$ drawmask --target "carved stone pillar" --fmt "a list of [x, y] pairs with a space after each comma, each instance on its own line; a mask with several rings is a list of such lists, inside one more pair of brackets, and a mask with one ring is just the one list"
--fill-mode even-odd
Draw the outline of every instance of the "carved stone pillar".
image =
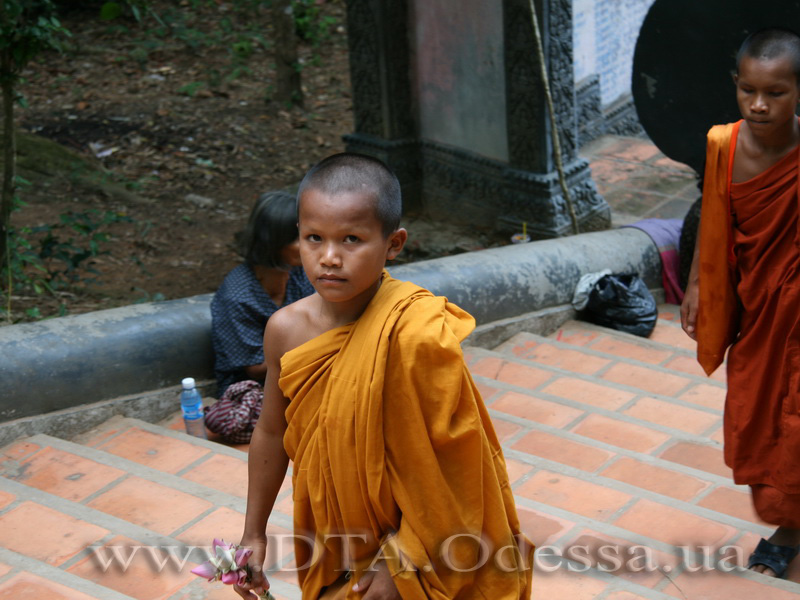
[[347, 0], [347, 17], [351, 78], [355, 124], [355, 132], [344, 137], [348, 151], [359, 152], [380, 158], [395, 172], [401, 182], [406, 210], [420, 208], [422, 180], [419, 155], [419, 146], [411, 101], [407, 5], [406, 0]]
[[[567, 205], [562, 193], [553, 152], [551, 127], [535, 37], [528, 0], [504, 0], [504, 36], [509, 152], [506, 193], [506, 213], [499, 219], [509, 224], [527, 220], [532, 237], [552, 237], [571, 233], [572, 228]], [[581, 232], [604, 229], [610, 225], [610, 210], [604, 199], [597, 193], [587, 162], [577, 156], [577, 131], [576, 96], [573, 73], [572, 0], [536, 0], [550, 89], [557, 118], [562, 163]]]
[[[459, 8], [444, 0], [347, 0], [348, 28], [356, 132], [344, 137], [348, 149], [380, 157], [397, 173], [409, 208], [422, 208], [430, 215], [485, 228], [518, 229], [524, 220], [533, 238], [548, 238], [571, 233], [571, 223], [553, 159], [549, 120], [528, 0], [502, 0], [501, 4], [482, 4], [482, 0], [463, 0]], [[543, 35], [551, 88], [559, 125], [562, 157], [568, 185], [582, 232], [606, 228], [610, 223], [610, 208], [597, 193], [586, 161], [577, 157], [576, 99], [572, 63], [572, 0], [536, 0], [544, 3]]]

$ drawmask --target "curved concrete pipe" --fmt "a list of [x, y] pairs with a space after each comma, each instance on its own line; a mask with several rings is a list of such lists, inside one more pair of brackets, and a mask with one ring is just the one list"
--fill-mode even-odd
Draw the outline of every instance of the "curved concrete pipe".
[[199, 379], [211, 377], [213, 373], [209, 302], [212, 296], [208, 294], [179, 300], [136, 305], [0, 328], [0, 422], [35, 415], [179, 384], [182, 377], [195, 375]]
[[[213, 377], [209, 303], [211, 294], [160, 303], [137, 305], [0, 328], [0, 422], [30, 416], [177, 385], [185, 375], [203, 379]], [[583, 274], [608, 268], [615, 272], [638, 272], [650, 287], [661, 287], [659, 253], [648, 235], [637, 229], [627, 228], [480, 251], [390, 268], [396, 278], [411, 280], [451, 300], [474, 315], [479, 325], [570, 302], [576, 283]]]
[[404, 265], [389, 270], [394, 277], [412, 281], [439, 295], [443, 295], [472, 314], [479, 325], [546, 308], [570, 303], [577, 283], [582, 275], [609, 269], [615, 272], [638, 272], [650, 288], [661, 287], [661, 261], [657, 250], [648, 234], [634, 228], [612, 230], [492, 249]]

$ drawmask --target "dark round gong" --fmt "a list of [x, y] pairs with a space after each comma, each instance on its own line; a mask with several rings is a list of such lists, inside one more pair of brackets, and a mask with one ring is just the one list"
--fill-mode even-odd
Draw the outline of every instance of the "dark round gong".
[[645, 18], [636, 44], [633, 63], [632, 92], [640, 122], [649, 136], [664, 154], [677, 161], [685, 163], [699, 172], [702, 168], [705, 152], [705, 135], [712, 125], [738, 120], [740, 116], [736, 102], [732, 73], [735, 69], [735, 56], [741, 43], [748, 34], [768, 26], [781, 26], [800, 32], [800, 0], [656, 0]]

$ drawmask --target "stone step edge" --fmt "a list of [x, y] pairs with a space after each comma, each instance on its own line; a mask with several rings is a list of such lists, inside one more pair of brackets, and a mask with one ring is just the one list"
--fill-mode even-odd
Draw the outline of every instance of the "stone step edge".
[[[681, 474], [701, 479], [715, 486], [723, 485], [744, 490], [747, 486], [735, 484], [729, 478], [713, 473], [671, 461], [649, 454], [617, 446], [542, 423], [530, 421], [492, 409], [490, 404], [488, 408], [492, 418], [520, 425], [522, 429], [502, 444], [505, 449], [508, 445], [508, 451], [520, 452], [509, 447], [528, 433], [535, 431], [546, 433], [562, 439], [612, 453], [618, 456], [637, 459], [646, 464]], [[540, 460], [548, 460], [541, 457], [535, 457]]]
[[[79, 520], [106, 529], [109, 533], [93, 545], [103, 546], [112, 538], [119, 535], [132, 539], [145, 545], [165, 547], [172, 546], [185, 547], [185, 544], [169, 536], [158, 533], [120, 518], [73, 501], [67, 500], [61, 497], [7, 478], [1, 478], [0, 484], [4, 490], [17, 495], [16, 499], [1, 510], [0, 514], [6, 514], [24, 502], [32, 502]], [[87, 557], [90, 553], [92, 546], [88, 546], [57, 568], [68, 568]]]
[[[588, 347], [558, 340], [552, 336], [561, 329], [575, 323], [581, 329], [598, 333], [646, 348], [658, 350], [670, 351], [687, 357], [696, 358], [696, 351], [689, 350], [684, 348], [663, 342], [639, 336], [629, 333], [605, 327], [584, 321], [573, 319], [564, 322], [560, 327], [545, 337], [550, 340], [568, 344], [571, 347]], [[676, 327], [672, 322], [667, 321], [665, 327]], [[535, 335], [541, 335], [534, 332], [523, 331], [518, 333], [532, 333]], [[513, 338], [509, 338], [504, 344], [510, 341]]]
[[[0, 512], [1, 515], [23, 502], [30, 501], [51, 508], [67, 515], [102, 527], [110, 532], [103, 540], [99, 540], [97, 544], [101, 545], [119, 534], [142, 543], [157, 546], [168, 546], [187, 547], [184, 543], [171, 537], [160, 534], [108, 514], [62, 498], [35, 488], [31, 488], [13, 480], [1, 480], [6, 488], [18, 497]], [[65, 569], [86, 558], [90, 552], [90, 546], [77, 554], [59, 567], [49, 567], [51, 573], [66, 573]], [[639, 593], [648, 589], [611, 575], [605, 574], [596, 569], [591, 569], [588, 575], [609, 577], [622, 583], [622, 588]], [[298, 588], [275, 578], [273, 590], [284, 595], [297, 597]], [[32, 558], [19, 556], [31, 564], [47, 564]], [[283, 564], [291, 561], [293, 553], [286, 558]], [[600, 523], [591, 523], [587, 525], [597, 528]], [[94, 583], [76, 576], [71, 577], [79, 580]], [[127, 600], [128, 596], [119, 596], [119, 600]], [[117, 598], [112, 595], [104, 596], [97, 597]], [[645, 543], [657, 543], [653, 540]], [[181, 595], [186, 586], [180, 590]], [[97, 584], [93, 584], [97, 590]]]
[[[117, 425], [125, 423], [156, 433], [163, 433], [166, 431], [172, 437], [185, 440], [187, 438], [194, 443], [205, 447], [210, 444], [215, 449], [219, 444], [192, 437], [178, 431], [172, 430], [166, 430], [159, 426], [144, 422], [138, 422], [136, 419], [128, 418], [117, 419]], [[634, 496], [642, 496], [644, 491], [654, 501], [670, 505], [670, 501], [675, 499], [652, 492], [611, 479], [606, 478], [602, 478], [604, 487], [612, 487], [611, 485], [621, 488], [620, 491], [624, 491], [630, 493]], [[623, 529], [615, 528], [613, 534], [617, 537], [624, 539], [629, 538], [633, 535], [636, 536], [636, 543], [642, 543], [648, 547], [652, 547], [657, 544], [662, 544], [662, 551], [669, 552], [669, 547], [658, 541], [650, 538], [645, 537]], [[719, 515], [735, 522], [728, 524], [740, 531], [745, 527], [751, 528], [755, 525], [746, 521], [742, 521], [733, 517], [689, 504], [691, 507], [700, 509], [700, 512], [706, 512], [706, 515], [698, 514], [719, 521]], [[543, 459], [539, 459], [539, 464], [545, 463], [549, 470], [559, 472], [562, 467], [573, 470], [571, 473], [562, 473], [566, 475], [576, 476], [585, 479], [586, 473], [568, 466], [553, 462]], [[567, 519], [576, 522], [579, 517], [585, 522], [585, 526], [601, 532], [605, 523], [601, 521], [596, 521], [584, 518], [580, 515], [576, 513], [569, 513], [571, 516]], [[613, 579], [623, 581], [631, 585], [624, 588], [628, 591], [634, 591], [640, 594], [644, 590], [648, 590], [651, 588], [646, 588], [618, 577], [611, 576]], [[677, 466], [683, 467], [683, 465], [677, 465], [677, 463], [671, 463], [662, 459], [656, 459], [660, 462], [664, 463], [665, 468]], [[685, 470], [692, 472], [698, 475], [713, 476], [713, 475], [686, 467]], [[513, 457], [522, 462], [531, 462], [523, 459], [522, 452]], [[240, 458], [244, 453], [240, 451], [225, 447], [232, 453], [238, 454]], [[718, 476], [714, 476], [720, 480], [720, 483], [730, 483], [727, 479]], [[515, 501], [519, 503], [525, 498], [515, 496]], [[757, 531], [758, 533], [767, 534], [768, 530], [764, 527], [763, 531]], [[605, 575], [605, 574], [592, 568], [592, 572]], [[631, 456], [640, 456], [635, 453], [631, 451]], [[554, 510], [560, 510], [555, 507], [548, 507]], [[717, 487], [711, 486], [709, 492]], [[515, 486], [522, 483], [524, 482], [520, 480]], [[699, 511], [686, 511], [696, 513]], [[548, 426], [542, 426], [544, 429]], [[611, 445], [610, 448], [616, 448]], [[287, 528], [291, 529], [291, 525]], [[279, 591], [276, 587], [275, 591]], [[514, 453], [517, 451], [510, 451]]]
[[[0, 547], [0, 562], [47, 577], [59, 582], [68, 577], [72, 581], [85, 582], [94, 589], [86, 592], [99, 598], [114, 600], [128, 600], [128, 596], [112, 590], [107, 593], [96, 594], [99, 589], [104, 593], [107, 588], [66, 571], [70, 567], [88, 557], [96, 546], [102, 547], [115, 537], [123, 536], [145, 545], [161, 548], [172, 547], [185, 550], [189, 545], [170, 536], [158, 533], [120, 518], [76, 502], [71, 501], [13, 480], [2, 478], [0, 482], [0, 488], [15, 494], [17, 498], [1, 510], [0, 514], [4, 514], [25, 502], [33, 502], [74, 518], [106, 529], [110, 532], [95, 543], [81, 550], [58, 567], [52, 566], [40, 560], [10, 551]], [[275, 585], [274, 590], [289, 597], [296, 596], [298, 588], [282, 581], [282, 585]], [[188, 559], [192, 563], [199, 563], [206, 559], [205, 554], [197, 555], [193, 553]], [[284, 565], [294, 560], [293, 551], [280, 563]], [[195, 584], [194, 580], [176, 592], [181, 598], [185, 589]], [[4, 552], [12, 555], [8, 562], [4, 558]], [[205, 513], [197, 518], [203, 519], [209, 513]], [[75, 585], [69, 586], [84, 591]], [[181, 551], [180, 558], [185, 557]], [[209, 547], [212, 540], [208, 540]]]
[[663, 312], [668, 312], [677, 316], [681, 315], [680, 314], [680, 304], [674, 304], [666, 302], [660, 302], [657, 306], [658, 311], [659, 315]]
[[[79, 519], [99, 525], [115, 534], [122, 535], [143, 542], [157, 542], [163, 545], [182, 545], [181, 542], [105, 513], [28, 486], [12, 480], [5, 480], [17, 493], [20, 498], [5, 509], [9, 510], [23, 500], [32, 500]], [[93, 460], [108, 454], [112, 466], [120, 468], [131, 467], [132, 474], [139, 476], [147, 472], [157, 475], [164, 475], [182, 485], [186, 483], [194, 484], [177, 476], [161, 472], [117, 456], [42, 434], [29, 440], [42, 446], [50, 446], [67, 451], [73, 451], [77, 448], [86, 449], [88, 455], [75, 452]], [[602, 530], [603, 522], [589, 520], [586, 525], [598, 531]], [[615, 537], [628, 538], [632, 532], [625, 530], [618, 530]], [[646, 538], [645, 546], [651, 547], [660, 542]], [[83, 558], [85, 554], [80, 553], [67, 563], [74, 563]], [[572, 521], [577, 521], [580, 515], [568, 513]], [[216, 509], [219, 505], [212, 501], [212, 510]], [[196, 520], [204, 518], [208, 513], [198, 516]], [[181, 529], [191, 527], [191, 522]], [[560, 510], [555, 507], [548, 507], [554, 510]], [[637, 541], [643, 541], [641, 535]]]
[[[572, 522], [574, 526], [567, 529], [556, 538], [548, 540], [546, 544], [537, 548], [552, 547], [567, 549], [588, 529], [594, 532], [625, 542], [643, 546], [672, 557], [683, 558], [678, 552], [678, 547], [650, 538], [605, 522], [600, 523], [582, 515], [576, 515], [568, 511], [529, 499], [524, 499], [516, 504], [520, 507], [534, 510]], [[750, 580], [765, 586], [797, 593], [800, 589], [800, 584], [789, 581], [766, 577], [746, 569], [727, 574]], [[674, 596], [669, 595], [665, 596], [659, 590], [643, 586], [619, 576], [615, 576], [616, 580], [630, 585], [630, 589], [624, 589], [647, 598], [660, 598], [664, 597], [675, 600]], [[665, 578], [671, 582], [685, 571], [683, 565], [671, 571]], [[722, 545], [739, 545], [743, 536], [743, 532], [739, 532]], [[688, 555], [698, 564], [702, 556], [695, 552]], [[565, 558], [566, 561], [581, 568], [580, 564]], [[597, 569], [593, 568], [585, 573], [598, 573]], [[669, 584], [663, 581], [662, 589]], [[654, 595], [647, 595], [649, 591]]]
[[[108, 420], [116, 416], [133, 415], [155, 421], [160, 420], [172, 412], [174, 406], [179, 406], [180, 386], [172, 386], [167, 388], [163, 388], [101, 401], [65, 407], [38, 415], [23, 417], [9, 421], [0, 422], [0, 448], [19, 439], [40, 433], [44, 433], [58, 437], [76, 437], [82, 435], [88, 430], [99, 427]], [[211, 381], [198, 381], [198, 388], [202, 391], [210, 389]]]
[[[678, 376], [699, 383], [705, 383], [721, 387], [725, 387], [722, 383], [703, 375], [697, 375], [633, 359], [591, 349], [584, 346], [574, 345], [536, 334], [525, 332], [520, 332], [502, 344], [491, 350], [504, 355], [513, 354], [505, 348], [519, 342], [515, 340], [530, 340], [545, 344], [552, 345], [563, 349], [576, 351], [588, 355], [645, 368], [666, 374]], [[529, 365], [533, 361], [528, 361]]]
[[[247, 453], [223, 444], [190, 435], [183, 431], [168, 428], [158, 423], [153, 423], [129, 416], [116, 415], [103, 423], [92, 429], [71, 439], [72, 442], [83, 445], [98, 434], [103, 433], [115, 428], [134, 427], [156, 434], [180, 440], [213, 451], [218, 454], [241, 460], [246, 463], [248, 458]], [[178, 403], [174, 411], [159, 422], [163, 422], [181, 411]], [[113, 439], [119, 435], [122, 431], [104, 438], [108, 440]]]
[[[709, 445], [707, 437], [644, 420], [597, 406], [549, 394], [545, 392], [508, 383], [477, 374], [472, 374], [473, 379], [496, 388], [541, 398], [563, 405], [616, 418], [629, 423], [642, 425], [680, 439]], [[535, 364], [536, 368], [551, 372], [557, 375], [574, 378], [631, 393], [633, 397], [620, 408], [634, 403], [643, 397], [652, 398], [719, 417], [723, 417], [723, 411], [696, 404], [670, 396], [650, 393], [645, 390], [609, 381], [590, 375], [586, 375], [547, 365]], [[511, 355], [500, 354], [493, 351], [481, 349], [471, 349], [472, 353], [485, 357], [496, 358], [524, 366], [532, 366], [532, 361]]]
[[[44, 434], [38, 434], [25, 440], [44, 446], [48, 446], [86, 458], [108, 466], [117, 468], [126, 472], [122, 477], [135, 476], [186, 493], [209, 502], [212, 506], [209, 512], [219, 507], [225, 507], [244, 514], [246, 507], [246, 499], [214, 489], [173, 474], [167, 473], [104, 451]], [[273, 513], [274, 517], [269, 523], [285, 528], [291, 528], [292, 521], [279, 513]], [[105, 492], [120, 480], [115, 480], [82, 501], [87, 502]], [[181, 471], [185, 471], [208, 460], [213, 454], [196, 460]], [[181, 529], [191, 527], [194, 522], [205, 517], [208, 513], [203, 513]], [[142, 425], [134, 419], [126, 419], [136, 426]], [[278, 496], [279, 500], [291, 492], [287, 491]], [[64, 502], [71, 502], [65, 499], [60, 499]], [[81, 503], [72, 503], [83, 506]]]
[[12, 567], [12, 571], [2, 578], [0, 582], [15, 575], [22, 571], [30, 573], [60, 584], [89, 596], [106, 600], [135, 600], [134, 598], [68, 572], [39, 560], [17, 553], [0, 546], [0, 562]]
[[[173, 543], [182, 544], [171, 538], [78, 503], [73, 502], [12, 480], [7, 480], [11, 487], [16, 488], [19, 495], [25, 495], [23, 490], [31, 490], [26, 494], [29, 498], [74, 517], [102, 526], [110, 531], [144, 542], [158, 542], [164, 545]], [[209, 489], [174, 475], [165, 473], [105, 452], [42, 434], [28, 440], [43, 446], [49, 446], [74, 453], [127, 471], [131, 474], [152, 480], [159, 479], [158, 483], [167, 483], [171, 487], [187, 491], [184, 486]], [[568, 466], [540, 459], [538, 464], [556, 472], [586, 479], [588, 474]], [[610, 479], [593, 477], [593, 481], [606, 485], [611, 484], [633, 495], [642, 495], [643, 490]], [[186, 529], [222, 504], [206, 497], [213, 506], [181, 529]], [[229, 497], [238, 506], [228, 506], [242, 512], [246, 501], [237, 497]], [[604, 530], [604, 522], [589, 520], [586, 525], [598, 531]], [[284, 523], [277, 519], [271, 519], [272, 523], [291, 530], [292, 526], [288, 518]], [[517, 454], [510, 450], [509, 455], [524, 462], [529, 462], [528, 455]], [[625, 530], [615, 530], [616, 537], [627, 538], [631, 534]], [[662, 543], [648, 539], [645, 545], [651, 547]], [[577, 521], [581, 515], [569, 513], [571, 521]], [[218, 496], [228, 497], [226, 493], [210, 490]], [[708, 518], [721, 514], [708, 510]], [[741, 529], [737, 522], [728, 524]], [[520, 502], [523, 498], [515, 497], [515, 501]], [[639, 537], [636, 542], [640, 542], [644, 539]], [[135, 419], [128, 419], [136, 425]], [[95, 493], [100, 495], [103, 489]], [[659, 495], [652, 493], [654, 498]], [[550, 509], [558, 510], [555, 506]]]
[[[539, 472], [546, 471], [566, 476], [601, 487], [628, 494], [634, 499], [643, 498], [668, 507], [706, 519], [712, 520], [734, 528], [740, 531], [749, 531], [760, 535], [771, 534], [770, 528], [686, 501], [664, 495], [596, 473], [590, 473], [571, 466], [547, 459], [537, 457], [513, 450], [504, 451], [505, 457], [530, 465], [532, 469], [528, 475], [515, 482], [512, 486], [512, 492], [524, 485], [530, 477]], [[522, 501], [524, 497], [515, 495], [515, 500]], [[720, 486], [714, 486], [712, 490]], [[575, 520], [574, 516], [569, 520]]]
[[[570, 466], [537, 457], [538, 463], [525, 459], [529, 455], [508, 449], [504, 449], [506, 455], [535, 466], [545, 463], [549, 470], [584, 479], [588, 476], [597, 477], [599, 484], [605, 487], [611, 487], [635, 496], [647, 495], [651, 500], [685, 510], [690, 506], [692, 510], [686, 511], [708, 518], [714, 518], [715, 514], [731, 522], [726, 523], [738, 529], [755, 527], [755, 531], [763, 534], [768, 532], [767, 528], [757, 529], [758, 525], [688, 503], [683, 506], [678, 506], [672, 503], [680, 503], [680, 501], [609, 478], [593, 475]], [[690, 475], [707, 480], [713, 478], [709, 493], [719, 485], [732, 484], [730, 480], [717, 475], [693, 469], [689, 467], [647, 455], [643, 455], [632, 451], [627, 451], [626, 456], [647, 459], [643, 461], [674, 471], [683, 472]], [[147, 423], [139, 422], [135, 419], [127, 418], [117, 420], [156, 433], [162, 432], [163, 428]], [[217, 444], [170, 430], [165, 430], [178, 439], [189, 438], [192, 442], [204, 446], [211, 445], [213, 450]], [[556, 433], [560, 430], [545, 425], [528, 422], [535, 428], [552, 433]], [[608, 450], [620, 454], [616, 447], [596, 442], [608, 446]], [[231, 449], [227, 449], [240, 455], [244, 453]], [[583, 438], [576, 434], [572, 434], [577, 438]]]

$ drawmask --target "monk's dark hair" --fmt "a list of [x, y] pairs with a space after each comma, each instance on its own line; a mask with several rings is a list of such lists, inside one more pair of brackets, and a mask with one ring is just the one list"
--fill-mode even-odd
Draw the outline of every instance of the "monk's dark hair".
[[249, 266], [260, 265], [271, 267], [286, 268], [282, 258], [282, 250], [298, 238], [296, 199], [291, 193], [280, 191], [273, 191], [262, 194], [258, 197], [252, 209], [246, 226], [239, 239], [239, 252]]
[[303, 193], [309, 189], [315, 189], [332, 196], [344, 193], [366, 193], [373, 197], [376, 217], [381, 224], [383, 236], [387, 237], [399, 228], [402, 211], [401, 185], [394, 173], [379, 159], [358, 153], [340, 153], [325, 158], [312, 167], [304, 177], [298, 189], [298, 205]]
[[800, 36], [793, 30], [781, 27], [770, 27], [752, 33], [744, 40], [736, 56], [736, 72], [738, 73], [741, 60], [745, 57], [768, 60], [786, 56], [791, 60], [798, 86], [800, 88]]

